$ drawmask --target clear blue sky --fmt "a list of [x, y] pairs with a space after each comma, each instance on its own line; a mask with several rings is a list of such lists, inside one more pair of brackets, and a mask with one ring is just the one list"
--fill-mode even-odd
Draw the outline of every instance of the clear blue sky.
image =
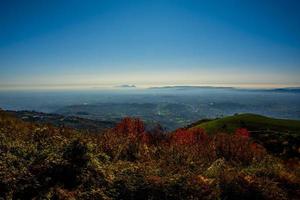
[[35, 87], [101, 85], [107, 86], [123, 84], [150, 85], [218, 85], [295, 86], [300, 85], [300, 1], [280, 0], [265, 1], [261, 0], [242, 1], [238, 0], [216, 1], [212, 0], [206, 1], [175, 0], [123, 1], [112, 0], [102, 1], [66, 1], [44, 0], [28, 1], [0, 0], [0, 87], [5, 88], [22, 86]]

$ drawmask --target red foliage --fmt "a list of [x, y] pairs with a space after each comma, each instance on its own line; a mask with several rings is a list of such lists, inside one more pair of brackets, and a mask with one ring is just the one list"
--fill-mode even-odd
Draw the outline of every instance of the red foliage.
[[171, 142], [180, 145], [189, 145], [196, 144], [200, 142], [202, 142], [208, 138], [208, 137], [202, 128], [196, 128], [194, 129], [179, 129], [172, 135]]
[[199, 128], [185, 129], [179, 129], [174, 132], [167, 139], [161, 130], [155, 134], [151, 134], [145, 130], [144, 124], [140, 119], [134, 118], [124, 118], [117, 126], [104, 136], [103, 147], [106, 153], [117, 159], [135, 160], [142, 155], [147, 155], [143, 157], [148, 158], [150, 154], [145, 145], [149, 147], [157, 147], [159, 150], [154, 154], [150, 156], [158, 157], [162, 151], [170, 152], [170, 163], [184, 163], [193, 160], [201, 159], [208, 161], [216, 159], [217, 157], [224, 158], [227, 160], [246, 164], [250, 163], [254, 160], [259, 160], [263, 157], [265, 153], [263, 149], [260, 145], [253, 143], [250, 139], [250, 134], [247, 129], [243, 128], [237, 129], [234, 135], [218, 133], [212, 136], [208, 136], [203, 129]]
[[240, 136], [245, 138], [249, 138], [250, 136], [250, 135], [249, 131], [245, 128], [238, 128], [237, 130], [236, 128], [235, 134], [238, 136]]
[[145, 132], [140, 135], [140, 139], [141, 143], [146, 144], [150, 144], [152, 138], [151, 137], [148, 133]]
[[237, 162], [245, 164], [249, 164], [250, 163], [254, 160], [259, 160], [263, 158], [265, 154], [265, 151], [263, 147], [253, 142], [249, 139], [250, 135], [247, 129], [241, 128], [237, 129], [236, 133], [234, 135], [224, 134], [217, 134], [214, 138], [214, 143], [218, 157], [223, 157], [227, 160], [231, 160]]
[[118, 124], [117, 125], [114, 129], [115, 132], [131, 135], [137, 135], [143, 133], [145, 131], [145, 127], [143, 122], [139, 119], [138, 118], [134, 118], [126, 117]]
[[163, 141], [164, 135], [162, 129], [160, 126], [158, 126], [150, 132], [147, 131], [146, 132], [144, 122], [137, 118], [134, 118], [126, 117], [118, 124], [116, 126], [112, 131], [120, 137], [128, 137], [132, 143], [138, 141], [144, 144], [149, 144], [147, 145], [154, 144], [158, 144], [162, 139]]

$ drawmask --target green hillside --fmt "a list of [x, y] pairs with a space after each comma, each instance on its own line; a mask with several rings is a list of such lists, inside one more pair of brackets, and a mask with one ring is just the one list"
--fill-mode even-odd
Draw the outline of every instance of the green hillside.
[[213, 133], [221, 131], [228, 132], [230, 133], [235, 131], [237, 127], [238, 128], [243, 127], [247, 128], [252, 131], [265, 130], [280, 131], [298, 134], [300, 133], [300, 121], [295, 120], [279, 119], [271, 118], [259, 115], [251, 114], [240, 114], [236, 115], [208, 121], [200, 122], [195, 126], [200, 127], [205, 129], [207, 133]]
[[299, 155], [300, 137], [300, 121], [295, 120], [279, 119], [271, 118], [259, 115], [251, 114], [241, 114], [213, 120], [209, 120], [201, 121], [194, 123], [191, 127], [203, 128], [208, 134], [221, 133], [219, 132], [230, 133], [234, 133], [237, 128], [244, 128], [248, 129], [253, 139], [262, 144], [270, 151], [276, 154], [279, 154], [285, 157], [293, 157]]

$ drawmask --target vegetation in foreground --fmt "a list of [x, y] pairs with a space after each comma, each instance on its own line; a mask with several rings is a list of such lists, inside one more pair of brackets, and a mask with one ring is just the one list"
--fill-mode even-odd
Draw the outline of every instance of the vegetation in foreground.
[[191, 125], [190, 128], [194, 128], [195, 127], [204, 129], [207, 134], [224, 133], [235, 133], [236, 129], [242, 127], [247, 129], [251, 133], [251, 137], [255, 142], [260, 144], [264, 146], [269, 152], [284, 159], [288, 159], [297, 157], [300, 158], [300, 121], [294, 120], [280, 119], [276, 119], [254, 114], [236, 114], [236, 115], [213, 120], [201, 120]]
[[72, 129], [55, 127], [27, 122], [15, 118], [0, 110], [0, 198], [5, 199], [273, 199], [297, 199], [300, 195], [300, 170], [299, 163], [296, 158], [291, 162], [275, 156], [277, 154], [271, 154], [261, 145], [251, 138], [251, 133], [243, 127], [236, 127], [233, 134], [216, 133], [207, 135], [202, 127], [195, 127], [188, 129], [180, 129], [168, 134], [163, 134], [160, 129], [146, 131], [143, 122], [138, 119], [126, 118], [114, 128], [109, 130], [102, 134], [83, 134]]

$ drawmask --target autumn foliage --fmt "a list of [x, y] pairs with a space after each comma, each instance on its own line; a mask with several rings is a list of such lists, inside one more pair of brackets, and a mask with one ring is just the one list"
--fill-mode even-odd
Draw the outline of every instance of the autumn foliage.
[[192, 145], [202, 143], [206, 141], [207, 141], [208, 137], [202, 128], [195, 128], [193, 129], [180, 129], [174, 132], [172, 136], [171, 137], [171, 143], [173, 143], [179, 145]]
[[171, 133], [165, 133], [159, 128], [152, 130], [147, 130], [143, 122], [136, 118], [125, 118], [114, 128], [103, 133], [95, 134], [83, 134], [67, 128], [58, 128], [27, 123], [9, 116], [0, 111], [0, 199], [273, 199], [297, 199], [299, 192], [299, 174], [290, 170], [279, 160], [266, 152], [263, 146], [257, 143], [251, 138], [251, 134], [244, 128], [237, 129], [234, 134], [217, 133], [212, 135], [206, 134], [204, 130], [197, 128], [179, 129]]
[[244, 128], [238, 128], [235, 133], [235, 135], [249, 139], [250, 138], [250, 134], [248, 130]]

